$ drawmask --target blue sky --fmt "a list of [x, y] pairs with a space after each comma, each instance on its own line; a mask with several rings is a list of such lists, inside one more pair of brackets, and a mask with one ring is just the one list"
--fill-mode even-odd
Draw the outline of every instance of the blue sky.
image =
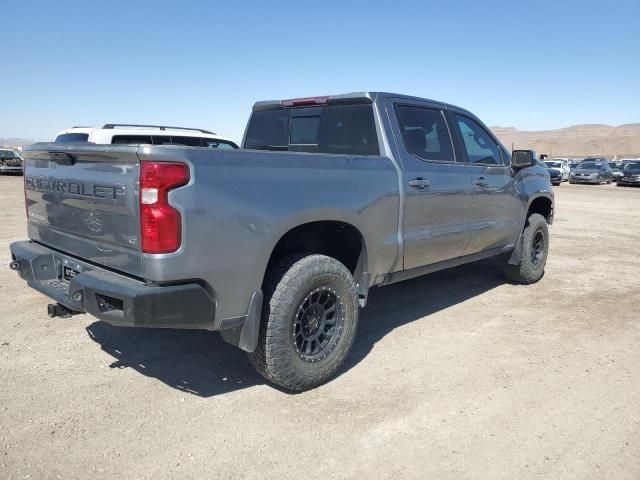
[[3, 0], [0, 57], [4, 73], [0, 78], [0, 137], [18, 136], [38, 140], [50, 139], [56, 131], [74, 125], [99, 125], [107, 122], [156, 123], [206, 128], [240, 139], [253, 101], [369, 90], [391, 91], [442, 100], [468, 108], [490, 125], [513, 126], [521, 129], [538, 130], [584, 123], [622, 124], [640, 122], [640, 0], [580, 1], [399, 1], [223, 1], [53, 1]]

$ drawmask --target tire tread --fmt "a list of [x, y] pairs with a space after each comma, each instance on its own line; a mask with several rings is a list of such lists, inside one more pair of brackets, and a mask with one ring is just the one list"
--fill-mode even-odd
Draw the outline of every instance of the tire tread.
[[255, 351], [249, 354], [249, 361], [260, 374], [269, 381], [289, 390], [298, 391], [309, 389], [326, 382], [334, 375], [344, 358], [322, 368], [319, 362], [320, 373], [307, 376], [301, 373], [290, 363], [290, 353], [291, 347], [287, 337], [283, 336], [292, 309], [297, 307], [293, 303], [296, 295], [304, 286], [304, 282], [322, 275], [332, 275], [345, 282], [350, 298], [346, 299], [353, 305], [351, 309], [354, 313], [353, 324], [347, 333], [350, 338], [335, 347], [342, 350], [341, 357], [346, 356], [353, 342], [357, 326], [358, 312], [356, 287], [351, 275], [344, 265], [334, 258], [317, 254], [308, 255], [299, 254], [287, 257], [273, 266], [268, 272], [264, 284], [264, 300], [258, 345]]

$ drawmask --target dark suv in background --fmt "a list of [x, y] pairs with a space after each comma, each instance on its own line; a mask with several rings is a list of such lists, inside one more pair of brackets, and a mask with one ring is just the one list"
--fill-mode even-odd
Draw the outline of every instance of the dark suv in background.
[[558, 169], [549, 166], [549, 163], [538, 160], [537, 163], [548, 171], [550, 177], [550, 181], [553, 186], [557, 186], [561, 185], [562, 181], [562, 172]]
[[636, 185], [640, 185], [640, 161], [629, 161], [624, 163], [622, 170], [622, 176], [619, 177], [617, 182], [618, 186]]

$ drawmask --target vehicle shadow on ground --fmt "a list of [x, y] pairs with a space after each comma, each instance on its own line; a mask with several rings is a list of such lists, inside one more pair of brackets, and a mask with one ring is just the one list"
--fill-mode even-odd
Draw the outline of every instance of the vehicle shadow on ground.
[[[224, 342], [216, 332], [160, 329], [140, 329], [112, 326], [104, 322], [97, 321], [87, 327], [88, 334], [107, 353], [115, 358], [110, 368], [132, 368], [143, 375], [157, 379], [176, 389], [203, 397], [209, 397], [265, 383], [264, 379], [255, 372], [248, 362], [246, 353]], [[381, 288], [372, 289], [367, 308], [361, 312], [358, 333], [351, 352], [339, 375], [345, 372], [363, 360], [377, 342], [393, 329], [475, 297], [506, 282], [499, 266], [490, 260], [474, 263]]]
[[480, 295], [508, 282], [501, 268], [493, 259], [477, 262], [427, 275], [403, 282], [371, 290], [366, 309], [361, 310], [358, 332], [352, 350], [343, 367], [343, 372], [353, 367], [363, 360], [377, 342], [388, 333], [396, 328], [453, 306]]

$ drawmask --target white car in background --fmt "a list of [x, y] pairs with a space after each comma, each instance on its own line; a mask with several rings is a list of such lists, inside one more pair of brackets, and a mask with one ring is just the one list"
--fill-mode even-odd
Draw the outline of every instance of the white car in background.
[[561, 172], [561, 181], [569, 181], [570, 171], [570, 164], [568, 159], [554, 159], [552, 160], [545, 160], [544, 163], [550, 168], [556, 169]]
[[181, 145], [208, 148], [237, 149], [238, 145], [230, 139], [204, 129], [150, 125], [124, 124], [105, 124], [102, 128], [84, 127], [74, 127], [58, 132], [55, 138], [54, 143], [80, 143], [109, 144], [126, 144]]

